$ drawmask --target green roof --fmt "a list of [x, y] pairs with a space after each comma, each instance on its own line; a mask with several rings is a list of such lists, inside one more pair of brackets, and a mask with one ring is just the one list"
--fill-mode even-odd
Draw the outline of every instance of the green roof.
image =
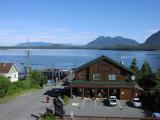
[[83, 80], [74, 80], [70, 83], [77, 84], [106, 84], [111, 85], [116, 84], [114, 85], [119, 84], [131, 84], [129, 82], [125, 81], [113, 81], [115, 82], [111, 81], [97, 81], [91, 80], [93, 81]]
[[81, 66], [76, 69], [76, 71], [79, 71], [91, 65], [96, 63], [97, 62], [101, 60], [105, 60], [111, 63], [124, 69], [133, 74], [135, 74], [131, 69], [127, 67], [112, 59], [106, 56], [103, 55], [99, 57]]

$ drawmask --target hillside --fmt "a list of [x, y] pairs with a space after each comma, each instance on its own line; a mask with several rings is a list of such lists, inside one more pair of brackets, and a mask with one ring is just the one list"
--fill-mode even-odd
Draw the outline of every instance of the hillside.
[[160, 48], [160, 31], [157, 32], [153, 34], [149, 37], [148, 37], [146, 41], [138, 47], [138, 49], [147, 50], [159, 50]]
[[38, 42], [23, 42], [25, 43], [20, 43], [14, 46], [10, 46], [9, 48], [32, 48], [35, 49], [33, 48], [38, 49], [40, 48], [41, 49], [81, 49], [84, 47], [80, 45], [65, 44], [60, 44], [52, 43]]
[[145, 41], [144, 45], [160, 45], [160, 31], [157, 32], [153, 34]]
[[86, 45], [87, 47], [96, 48], [110, 48], [118, 46], [137, 46], [140, 44], [136, 41], [131, 39], [120, 37], [121, 36], [115, 37], [107, 37], [101, 36], [99, 37], [94, 40], [90, 42]]
[[42, 46], [43, 47], [48, 46], [52, 46], [52, 43], [38, 42], [23, 42], [25, 43], [20, 43], [15, 46], [18, 47], [37, 47]]

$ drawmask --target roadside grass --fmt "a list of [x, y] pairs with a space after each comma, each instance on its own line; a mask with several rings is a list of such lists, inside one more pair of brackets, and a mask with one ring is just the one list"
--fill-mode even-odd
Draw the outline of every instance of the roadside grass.
[[70, 100], [70, 97], [69, 97], [65, 95], [63, 99], [65, 104], [66, 106]]
[[21, 91], [16, 93], [12, 95], [6, 96], [2, 98], [0, 98], [0, 104], [6, 103], [12, 100], [18, 96], [22, 95], [26, 93], [34, 92], [35, 91], [40, 90], [40, 87], [39, 89], [33, 88], [32, 89], [26, 90]]

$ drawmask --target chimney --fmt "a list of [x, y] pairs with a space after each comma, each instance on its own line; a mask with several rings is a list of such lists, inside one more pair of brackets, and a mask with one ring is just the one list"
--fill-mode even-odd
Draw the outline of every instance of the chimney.
[[124, 65], [124, 61], [122, 59], [120, 63], [123, 65]]
[[2, 66], [5, 67], [6, 65], [6, 63], [2, 63]]

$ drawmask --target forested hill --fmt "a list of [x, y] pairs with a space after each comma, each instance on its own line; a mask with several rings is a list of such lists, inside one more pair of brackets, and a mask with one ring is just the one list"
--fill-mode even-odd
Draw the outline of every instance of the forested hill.
[[109, 37], [100, 36], [94, 40], [90, 42], [86, 45], [87, 47], [96, 48], [110, 48], [118, 46], [138, 46], [139, 44], [138, 42], [132, 39], [130, 39], [118, 36], [119, 37], [111, 37], [107, 36]]

